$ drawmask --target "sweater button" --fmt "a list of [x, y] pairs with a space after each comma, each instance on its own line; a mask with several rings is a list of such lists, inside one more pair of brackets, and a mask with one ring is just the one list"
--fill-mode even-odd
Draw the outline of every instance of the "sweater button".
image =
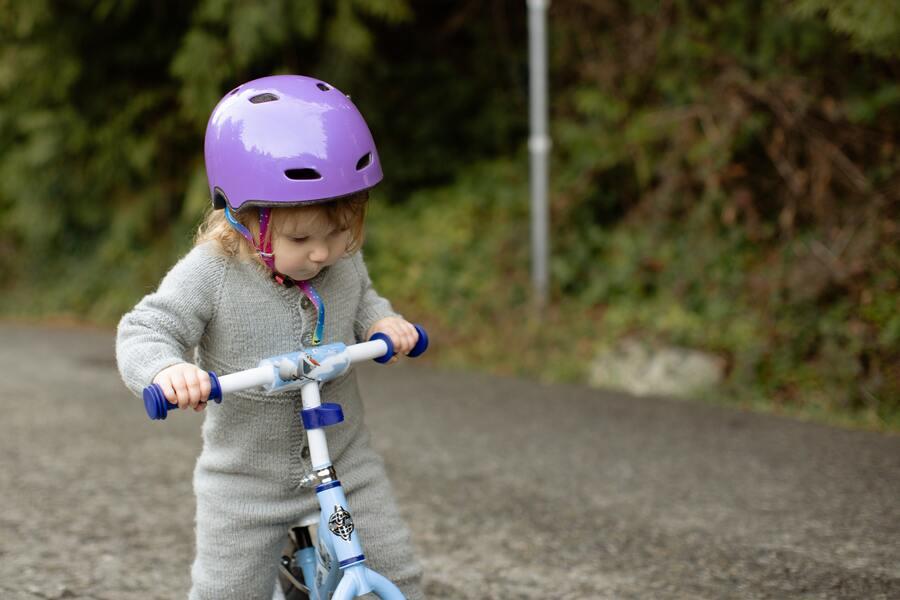
[[304, 446], [301, 452], [301, 455], [303, 459], [308, 459], [310, 455], [309, 447], [308, 446]]
[[306, 297], [304, 296], [301, 300], [300, 304], [303, 309], [305, 310], [310, 308], [311, 304], [310, 300]]

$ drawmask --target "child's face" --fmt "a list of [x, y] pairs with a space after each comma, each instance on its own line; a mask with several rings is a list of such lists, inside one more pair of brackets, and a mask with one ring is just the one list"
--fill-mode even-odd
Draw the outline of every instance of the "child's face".
[[277, 219], [272, 236], [272, 248], [275, 258], [275, 270], [298, 281], [311, 279], [325, 267], [332, 265], [345, 255], [349, 246], [351, 235], [349, 229], [343, 229], [330, 222], [324, 211], [313, 207], [307, 210], [294, 212], [286, 216], [272, 216]]

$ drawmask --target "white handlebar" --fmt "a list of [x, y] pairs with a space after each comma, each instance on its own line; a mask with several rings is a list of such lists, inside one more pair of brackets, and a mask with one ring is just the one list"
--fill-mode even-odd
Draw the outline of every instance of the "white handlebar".
[[[278, 373], [278, 366], [268, 359], [266, 363], [254, 368], [225, 375], [218, 377], [222, 394], [232, 393], [259, 387], [269, 387], [279, 380]], [[346, 346], [340, 354], [348, 363], [356, 363], [383, 357], [388, 351], [388, 345], [382, 340], [378, 339]]]
[[[257, 367], [221, 376], [209, 371], [212, 387], [209, 397], [210, 401], [221, 402], [223, 395], [253, 388], [265, 388], [270, 393], [306, 386], [310, 381], [325, 382], [339, 376], [353, 363], [374, 359], [380, 362], [386, 362], [394, 352], [390, 339], [383, 333], [377, 333], [372, 340], [347, 346], [337, 343], [264, 359]], [[167, 400], [161, 386], [152, 383], [143, 390], [143, 397], [146, 411], [151, 419], [165, 419], [167, 411], [178, 406]], [[420, 355], [428, 346], [428, 337], [421, 325], [414, 325], [419, 335], [416, 345], [407, 355], [413, 357]]]
[[347, 346], [346, 351], [351, 363], [360, 362], [377, 358], [384, 356], [388, 352], [387, 344], [382, 340], [374, 340]]
[[222, 393], [226, 394], [263, 386], [271, 384], [273, 377], [273, 366], [261, 366], [259, 367], [224, 375], [219, 377], [219, 381]]

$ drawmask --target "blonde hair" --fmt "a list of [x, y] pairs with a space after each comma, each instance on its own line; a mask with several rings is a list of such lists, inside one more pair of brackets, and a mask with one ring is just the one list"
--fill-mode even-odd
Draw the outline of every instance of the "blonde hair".
[[[350, 239], [346, 252], [352, 254], [360, 249], [364, 240], [364, 223], [368, 199], [368, 192], [363, 192], [332, 201], [316, 204], [272, 208], [267, 236], [270, 240], [273, 233], [280, 233], [292, 220], [314, 214], [314, 219], [325, 219], [326, 223], [340, 229], [349, 229]], [[223, 254], [246, 260], [259, 260], [257, 252], [246, 239], [228, 223], [224, 210], [210, 209], [197, 231], [195, 238], [195, 246], [210, 241], [216, 243]], [[247, 207], [234, 214], [236, 219], [251, 231], [256, 239], [259, 234], [259, 213], [256, 207]]]

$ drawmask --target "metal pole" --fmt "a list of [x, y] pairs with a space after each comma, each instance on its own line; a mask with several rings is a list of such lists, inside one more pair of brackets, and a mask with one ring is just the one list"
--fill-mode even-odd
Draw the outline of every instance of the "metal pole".
[[529, 136], [531, 201], [532, 267], [532, 279], [536, 309], [540, 310], [546, 307], [548, 300], [548, 267], [549, 213], [547, 203], [548, 177], [548, 156], [551, 144], [547, 131], [547, 83], [546, 12], [550, 0], [527, 0], [529, 13], [530, 115], [531, 132]]

